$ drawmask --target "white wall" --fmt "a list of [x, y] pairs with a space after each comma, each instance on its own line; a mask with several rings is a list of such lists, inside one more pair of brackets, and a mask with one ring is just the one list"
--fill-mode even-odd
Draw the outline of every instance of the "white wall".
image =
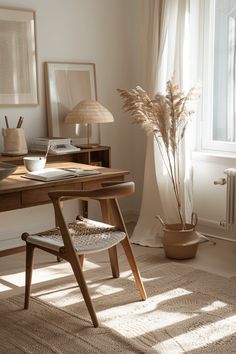
[[[146, 31], [144, 19], [145, 3], [146, 0], [129, 0], [125, 2], [125, 27], [124, 27], [126, 52], [129, 59], [129, 86], [120, 88], [133, 88], [138, 85], [146, 89], [146, 81], [145, 77], [146, 71], [145, 55], [146, 39]], [[138, 216], [141, 202], [142, 194], [144, 170], [144, 166], [146, 147], [146, 135], [144, 129], [139, 125], [134, 125], [130, 114], [121, 114], [121, 119], [125, 119], [129, 127], [128, 133], [132, 140], [130, 138], [129, 147], [132, 161], [131, 162], [131, 178], [136, 182], [136, 193], [130, 199], [130, 218], [136, 220]]]
[[[144, 145], [143, 133], [134, 129], [129, 118], [121, 110], [121, 100], [115, 89], [132, 87], [134, 74], [131, 62], [131, 54], [136, 47], [132, 40], [134, 33], [139, 27], [137, 23], [137, 16], [140, 16], [139, 6], [143, 0], [10, 0], [5, 1], [0, 0], [0, 7], [11, 7], [21, 9], [31, 9], [36, 11], [36, 26], [38, 70], [39, 105], [32, 107], [0, 107], [0, 128], [4, 127], [4, 115], [8, 116], [10, 124], [15, 123], [20, 115], [25, 117], [24, 124], [25, 132], [28, 144], [33, 137], [47, 136], [47, 126], [43, 69], [43, 62], [48, 61], [79, 62], [92, 62], [96, 64], [96, 71], [98, 100], [112, 111], [116, 120], [113, 124], [101, 125], [102, 144], [111, 146], [112, 152], [112, 167], [131, 170], [131, 178], [135, 179], [135, 176], [142, 176], [143, 171]], [[15, 237], [28, 229], [32, 231], [40, 226], [44, 227], [51, 224], [52, 215], [51, 207], [47, 205], [14, 212], [0, 213], [1, 238]], [[141, 186], [142, 178], [138, 177], [138, 186], [135, 196], [122, 203], [122, 207], [126, 213], [133, 210], [138, 211], [142, 190]], [[0, 136], [0, 146], [2, 151], [2, 140]], [[142, 61], [137, 61], [139, 69]], [[126, 34], [130, 29], [130, 34]]]

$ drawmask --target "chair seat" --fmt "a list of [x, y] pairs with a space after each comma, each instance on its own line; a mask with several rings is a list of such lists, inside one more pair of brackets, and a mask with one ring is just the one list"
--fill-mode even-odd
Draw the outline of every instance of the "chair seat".
[[[117, 244], [126, 237], [126, 234], [115, 227], [111, 225], [81, 217], [80, 216], [76, 222], [68, 223], [68, 228], [74, 244], [77, 253], [83, 255], [104, 250], [116, 245]], [[35, 234], [26, 236], [26, 241], [37, 246], [41, 246], [58, 252], [63, 252], [64, 245], [60, 230], [59, 228], [52, 229]]]

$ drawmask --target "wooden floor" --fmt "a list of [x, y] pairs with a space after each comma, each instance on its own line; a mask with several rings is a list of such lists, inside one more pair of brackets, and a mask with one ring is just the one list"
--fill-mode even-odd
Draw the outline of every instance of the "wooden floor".
[[[218, 274], [229, 278], [236, 275], [236, 243], [219, 240], [213, 240], [217, 243], [214, 245], [210, 242], [200, 244], [197, 255], [193, 260], [179, 261], [178, 262], [203, 270]], [[24, 252], [14, 255], [0, 258], [0, 298], [6, 298], [24, 292], [24, 278], [25, 256]], [[53, 256], [37, 250], [35, 256], [35, 260], [36, 276], [34, 276], [33, 287], [35, 289], [40, 286], [45, 282], [49, 282], [66, 275], [70, 272], [69, 266], [64, 263], [62, 264], [58, 264]], [[155, 257], [157, 263], [170, 262], [165, 256], [162, 248], [152, 248], [135, 245], [132, 245], [133, 249], [137, 259], [143, 255], [148, 253], [151, 257]], [[103, 252], [99, 254], [91, 255], [93, 262], [100, 261], [104, 258]], [[119, 252], [123, 252], [119, 247]]]

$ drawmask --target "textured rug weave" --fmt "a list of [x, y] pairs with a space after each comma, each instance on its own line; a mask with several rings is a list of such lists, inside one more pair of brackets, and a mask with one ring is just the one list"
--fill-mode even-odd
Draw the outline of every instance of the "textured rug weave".
[[[150, 349], [156, 353], [222, 353], [236, 353], [236, 282], [225, 278], [177, 263], [170, 263], [158, 264], [155, 257], [139, 256], [137, 260], [148, 296], [148, 301], [139, 301], [139, 294], [136, 289], [132, 276], [123, 254], [120, 258], [121, 278], [117, 279], [110, 278], [110, 266], [104, 262], [94, 264], [91, 260], [85, 264], [85, 274], [100, 323], [114, 330], [135, 343], [146, 348], [146, 353]], [[45, 289], [38, 293], [37, 297], [67, 311], [89, 319], [88, 314], [78, 288], [74, 287], [75, 283], [73, 277], [69, 277], [56, 286], [45, 294]]]
[[[84, 272], [98, 317], [102, 327], [98, 329], [92, 328], [88, 313], [72, 275], [67, 275], [50, 283], [35, 292], [28, 311], [19, 310], [19, 299], [15, 298], [1, 305], [0, 330], [1, 343], [9, 334], [11, 328], [11, 341], [6, 340], [14, 345], [21, 338], [19, 345], [19, 351], [11, 351], [11, 347], [3, 347], [3, 352], [20, 353], [21, 345], [27, 341], [26, 337], [30, 337], [30, 345], [36, 345], [33, 353], [162, 353], [166, 354], [189, 353], [193, 354], [202, 353], [236, 353], [236, 282], [216, 275], [192, 268], [185, 264], [171, 263], [159, 264], [154, 256], [145, 257], [136, 257], [148, 296], [148, 301], [139, 301], [139, 296], [124, 256], [120, 257], [121, 278], [117, 279], [111, 278], [109, 265], [104, 261], [94, 263], [91, 257], [85, 261], [85, 267]], [[69, 269], [67, 264], [63, 262], [56, 266], [67, 274]], [[44, 350], [39, 351], [42, 345]], [[31, 353], [27, 348], [26, 353]], [[67, 344], [69, 349], [65, 350]]]
[[[75, 353], [84, 354], [94, 354], [101, 353], [105, 354], [114, 353], [146, 353], [145, 347], [139, 345], [115, 333], [108, 328], [101, 327], [94, 329], [90, 322], [72, 314], [56, 308], [41, 301], [36, 299], [31, 299], [30, 310], [22, 310], [23, 300], [23, 296], [19, 296], [6, 300], [0, 302], [0, 353], [5, 354], [16, 354], [20, 353], [35, 354], [52, 354], [50, 353], [65, 354]], [[151, 351], [146, 352], [151, 354]]]

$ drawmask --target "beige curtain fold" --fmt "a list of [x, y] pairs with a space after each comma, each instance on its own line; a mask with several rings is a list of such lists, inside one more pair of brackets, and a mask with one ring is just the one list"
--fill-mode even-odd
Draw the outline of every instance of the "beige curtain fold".
[[[173, 75], [175, 80], [182, 88], [187, 89], [192, 83], [190, 79], [190, 70], [194, 69], [189, 66], [190, 55], [189, 20], [190, 19], [189, 12], [190, 1], [197, 1], [195, 0], [150, 0], [146, 2], [147, 10], [147, 42], [148, 40], [146, 63], [147, 61], [147, 83], [148, 91], [152, 96], [157, 92], [165, 93], [166, 83]], [[139, 219], [131, 238], [131, 242], [142, 245], [157, 247], [161, 246], [162, 227], [156, 218], [156, 215], [160, 215], [166, 222], [171, 223], [178, 222], [178, 213], [171, 182], [169, 178], [166, 174], [162, 159], [156, 142], [152, 134], [147, 136], [147, 141], [142, 202]], [[188, 131], [186, 137], [186, 141], [182, 144], [181, 151], [182, 178], [184, 185], [182, 202], [184, 207], [184, 212], [187, 220], [189, 220], [192, 212], [192, 176], [190, 160], [190, 150], [185, 147], [189, 144], [187, 140]]]

